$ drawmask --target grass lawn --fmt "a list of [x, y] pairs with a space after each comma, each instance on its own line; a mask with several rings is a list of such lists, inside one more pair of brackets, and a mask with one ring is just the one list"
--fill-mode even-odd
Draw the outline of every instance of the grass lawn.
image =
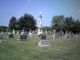
[[39, 41], [39, 39], [38, 38], [34, 36], [35, 37], [29, 38], [28, 36], [28, 41], [16, 41], [17, 38], [10, 38], [6, 39], [8, 40], [8, 42], [4, 42], [1, 44], [0, 45], [0, 60], [80, 60], [80, 38], [73, 37], [67, 38], [54, 38], [51, 36], [47, 36], [47, 38], [49, 42], [50, 46], [46, 47], [41, 47], [37, 46]]

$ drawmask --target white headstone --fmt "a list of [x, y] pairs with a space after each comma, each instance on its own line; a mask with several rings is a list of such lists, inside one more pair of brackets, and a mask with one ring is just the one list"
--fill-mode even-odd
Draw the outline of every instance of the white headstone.
[[57, 37], [56, 36], [56, 30], [53, 30], [53, 38]]
[[15, 31], [14, 28], [12, 33], [15, 34]]
[[29, 34], [29, 36], [32, 37], [32, 33], [30, 29]]

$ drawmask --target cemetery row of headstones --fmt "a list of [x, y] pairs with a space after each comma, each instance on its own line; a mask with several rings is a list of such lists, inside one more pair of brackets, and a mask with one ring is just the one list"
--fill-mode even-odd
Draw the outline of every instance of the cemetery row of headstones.
[[52, 34], [53, 36], [53, 38], [63, 37], [68, 38], [74, 36], [78, 38], [79, 36], [80, 38], [80, 33], [73, 34], [73, 33], [67, 31], [65, 32], [61, 31], [57, 32], [54, 30]]
[[[48, 41], [46, 38], [46, 32], [42, 33], [40, 36], [40, 40], [38, 46], [42, 47], [47, 46], [49, 46]], [[73, 34], [70, 32], [65, 32], [65, 33], [61, 31], [56, 33], [55, 29], [53, 32], [53, 37], [56, 38], [64, 36], [66, 38], [68, 38], [72, 36]], [[13, 33], [0, 33], [0, 43], [2, 43], [2, 41], [7, 41], [7, 38], [12, 38], [16, 35]], [[31, 31], [29, 32], [25, 31], [21, 31], [21, 33], [19, 39], [16, 40], [24, 41], [27, 40], [28, 34], [31, 38], [33, 33]], [[80, 34], [78, 33], [77, 32], [76, 37], [80, 37]]]

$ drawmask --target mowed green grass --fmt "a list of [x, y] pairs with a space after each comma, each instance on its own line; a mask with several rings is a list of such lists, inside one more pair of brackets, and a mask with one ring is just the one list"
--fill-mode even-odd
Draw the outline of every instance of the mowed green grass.
[[30, 37], [32, 38], [28, 37], [28, 41], [15, 41], [17, 40], [17, 36], [14, 38], [10, 38], [6, 39], [8, 40], [8, 42], [4, 42], [1, 44], [0, 45], [0, 60], [80, 60], [80, 38], [73, 37], [67, 38], [54, 38], [51, 36], [47, 36], [48, 41], [50, 45], [51, 46], [45, 47], [41, 47], [37, 46], [39, 42], [39, 40], [36, 36]]

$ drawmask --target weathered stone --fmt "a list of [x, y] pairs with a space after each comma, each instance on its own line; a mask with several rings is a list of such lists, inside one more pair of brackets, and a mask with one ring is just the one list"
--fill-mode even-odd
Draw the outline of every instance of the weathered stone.
[[15, 35], [11, 33], [10, 35], [9, 33], [9, 38], [13, 38], [14, 36]]
[[27, 39], [27, 35], [21, 35], [20, 37], [20, 41], [23, 41]]
[[38, 46], [43, 47], [45, 46], [49, 46], [48, 41], [49, 40], [41, 40], [38, 45]]

